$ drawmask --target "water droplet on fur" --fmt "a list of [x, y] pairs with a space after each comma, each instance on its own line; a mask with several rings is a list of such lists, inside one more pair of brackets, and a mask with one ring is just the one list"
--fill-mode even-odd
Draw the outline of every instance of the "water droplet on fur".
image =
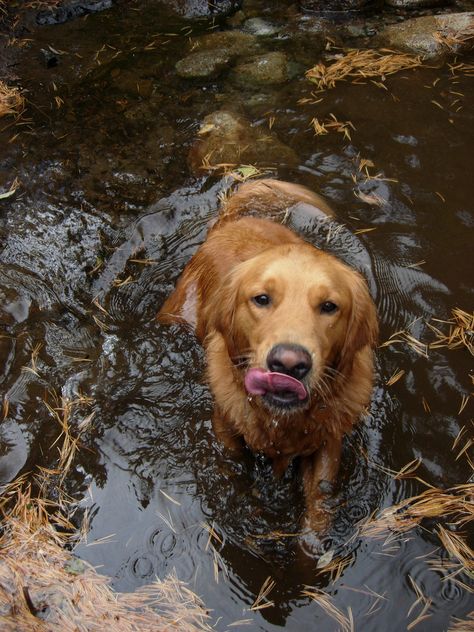
[[248, 396], [247, 398], [248, 402], [252, 402], [253, 401], [253, 397], [252, 396]]
[[306, 427], [304, 430], [304, 434], [307, 435], [308, 434], [308, 430]]
[[279, 422], [278, 421], [277, 419], [272, 419], [271, 423], [273, 427], [277, 427]]

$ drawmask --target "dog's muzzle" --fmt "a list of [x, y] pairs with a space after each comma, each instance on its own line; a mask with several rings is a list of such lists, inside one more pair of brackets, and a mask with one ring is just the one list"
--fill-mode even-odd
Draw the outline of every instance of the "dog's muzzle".
[[263, 369], [253, 368], [248, 371], [245, 376], [245, 388], [250, 395], [258, 395], [263, 397], [267, 404], [276, 408], [291, 408], [301, 406], [308, 398], [308, 393], [304, 384], [299, 380], [293, 377], [283, 373], [267, 371]]

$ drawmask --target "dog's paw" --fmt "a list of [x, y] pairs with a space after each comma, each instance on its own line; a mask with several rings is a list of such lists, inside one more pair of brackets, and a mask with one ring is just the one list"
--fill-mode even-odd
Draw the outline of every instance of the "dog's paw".
[[324, 554], [323, 541], [319, 534], [310, 528], [305, 528], [301, 534], [298, 541], [300, 554], [311, 559], [317, 559]]
[[332, 523], [334, 512], [334, 504], [333, 498], [326, 500], [319, 503], [308, 511], [305, 523], [306, 527], [321, 536], [325, 535], [329, 530]]
[[334, 513], [333, 508], [335, 500], [332, 496], [324, 500], [320, 500], [307, 511], [304, 521], [303, 530], [299, 539], [300, 548], [304, 554], [312, 558], [319, 558], [325, 551], [323, 544], [327, 534], [331, 527]]
[[335, 485], [333, 481], [326, 480], [322, 479], [318, 484], [319, 490], [322, 495], [324, 499], [329, 500], [334, 496], [335, 492]]

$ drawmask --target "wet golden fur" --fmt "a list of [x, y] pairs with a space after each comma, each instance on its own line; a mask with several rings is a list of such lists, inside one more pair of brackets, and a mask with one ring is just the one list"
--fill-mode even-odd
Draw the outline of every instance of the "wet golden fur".
[[[342, 436], [349, 432], [370, 399], [373, 377], [373, 348], [376, 343], [378, 327], [375, 308], [364, 280], [359, 274], [333, 256], [307, 243], [283, 225], [264, 218], [239, 217], [240, 213], [256, 209], [260, 215], [287, 210], [299, 203], [310, 204], [315, 213], [332, 213], [323, 200], [303, 187], [273, 180], [264, 180], [243, 185], [225, 204], [220, 219], [184, 270], [174, 291], [159, 311], [159, 320], [164, 323], [186, 321], [194, 327], [206, 350], [209, 383], [215, 399], [213, 425], [217, 436], [228, 448], [237, 449], [242, 440], [254, 451], [264, 453], [273, 459], [275, 473], [282, 473], [293, 457], [300, 456], [307, 507], [307, 524], [314, 529], [322, 529], [328, 524], [328, 516], [323, 501], [330, 493], [339, 468]], [[289, 410], [272, 409], [260, 396], [248, 397], [244, 384], [245, 371], [253, 367], [265, 368], [267, 355], [273, 346], [282, 343], [299, 344], [310, 352], [314, 366], [303, 381], [310, 395], [304, 406]], [[272, 304], [262, 309], [250, 299], [264, 293], [272, 296]], [[339, 307], [335, 313], [322, 313], [319, 306], [326, 301], [332, 301]]]

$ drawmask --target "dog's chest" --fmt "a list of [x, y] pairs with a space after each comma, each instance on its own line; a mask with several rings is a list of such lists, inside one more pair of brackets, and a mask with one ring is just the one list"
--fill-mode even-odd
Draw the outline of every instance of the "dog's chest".
[[260, 418], [249, 420], [243, 433], [244, 440], [253, 452], [262, 452], [272, 459], [276, 459], [282, 456], [286, 457], [303, 456], [311, 454], [318, 450], [326, 438], [326, 429], [310, 419], [293, 419], [289, 417], [270, 417], [264, 419]]

